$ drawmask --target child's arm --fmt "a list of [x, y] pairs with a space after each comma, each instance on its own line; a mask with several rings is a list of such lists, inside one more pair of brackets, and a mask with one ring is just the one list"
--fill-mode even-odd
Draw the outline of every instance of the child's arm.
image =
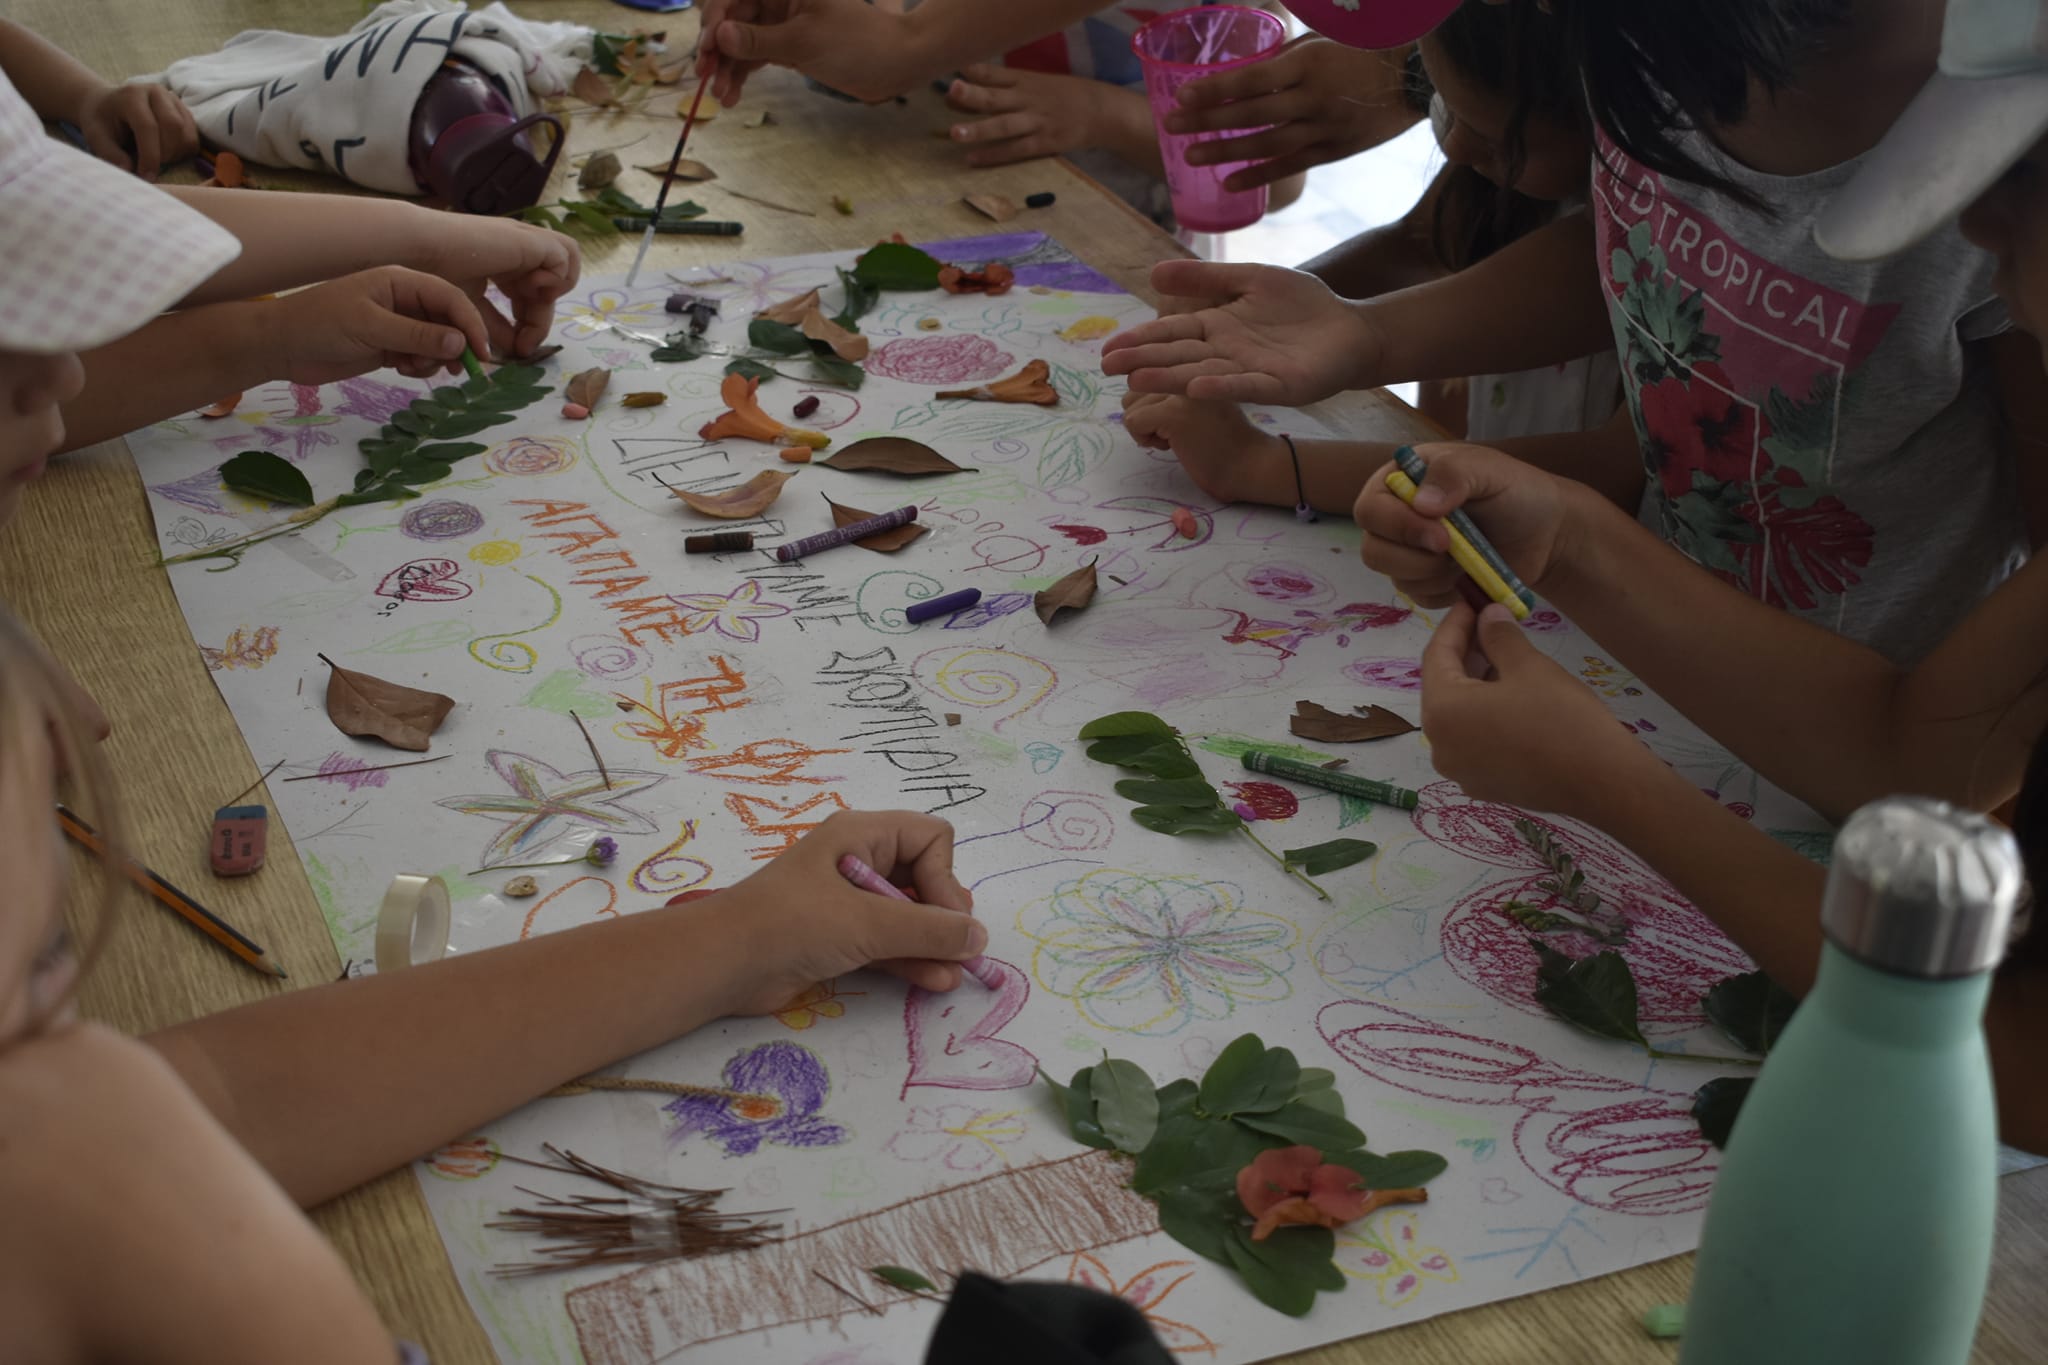
[[1705, 572], [1615, 506], [1582, 488], [1476, 446], [1419, 446], [1430, 468], [1414, 510], [1371, 480], [1357, 510], [1365, 560], [1425, 604], [1449, 602], [1456, 570], [1446, 555], [1441, 515], [1462, 505], [1526, 582], [1565, 611], [1625, 668], [1769, 780], [1836, 820], [1879, 795], [1908, 790], [1987, 810], [2017, 791], [2027, 751], [2048, 717], [2048, 559], [2038, 556], [1967, 615], [1934, 651], [1908, 671], [1875, 651], [1752, 598]]
[[481, 351], [488, 341], [485, 323], [465, 293], [444, 279], [387, 266], [276, 299], [214, 304], [163, 316], [134, 333], [84, 355], [85, 383], [79, 395], [63, 406], [66, 451], [110, 439], [277, 379], [316, 385], [390, 366], [417, 378], [438, 371], [459, 372], [463, 346]]
[[[649, 911], [411, 970], [316, 987], [171, 1028], [151, 1039], [237, 1139], [304, 1205], [315, 1204], [463, 1135], [568, 1081], [730, 1014], [772, 1013], [808, 986], [868, 966], [878, 966], [929, 990], [951, 990], [961, 979], [958, 962], [982, 951], [987, 933], [971, 915], [972, 897], [954, 876], [951, 826], [924, 814], [839, 813], [740, 886], [698, 902]], [[924, 904], [891, 900], [852, 887], [835, 869], [849, 852], [900, 884], [914, 881]]]
[[181, 161], [199, 149], [196, 124], [189, 110], [165, 87], [152, 84], [115, 85], [103, 80], [67, 53], [22, 26], [0, 18], [0, 67], [37, 114], [47, 120], [71, 122], [81, 130], [92, 154], [153, 181], [162, 166]]
[[[167, 191], [241, 239], [244, 252], [184, 300], [184, 306], [268, 294], [381, 266], [398, 265], [440, 276], [461, 285], [482, 310], [496, 351], [527, 354], [546, 337], [556, 300], [577, 282], [581, 253], [565, 235], [509, 219], [478, 217], [428, 209], [400, 200], [336, 194], [261, 193], [235, 189], [167, 187]], [[509, 321], [483, 300], [485, 287], [494, 283], [513, 302], [515, 317]]]
[[1158, 140], [1144, 93], [1085, 78], [1041, 73], [989, 65], [975, 65], [964, 69], [947, 90], [947, 104], [955, 110], [987, 116], [952, 126], [952, 138], [971, 147], [966, 160], [973, 166], [992, 166], [1090, 148], [1108, 149], [1136, 168], [1163, 175]]
[[1447, 179], [1457, 169], [1447, 163], [1437, 174], [1413, 207], [1400, 219], [1366, 231], [1301, 264], [1299, 269], [1322, 281], [1341, 298], [1362, 300], [1446, 278], [1449, 273], [1437, 255], [1432, 239], [1437, 200]]
[[1562, 217], [1453, 276], [1361, 303], [1346, 302], [1312, 277], [1282, 268], [1175, 260], [1154, 267], [1151, 284], [1163, 294], [1192, 306], [1139, 325], [1104, 342], [1104, 372], [1129, 375], [1132, 389], [1219, 400], [1307, 405], [1346, 390], [1395, 382], [1534, 369], [1613, 347], [1589, 216], [1582, 212]]

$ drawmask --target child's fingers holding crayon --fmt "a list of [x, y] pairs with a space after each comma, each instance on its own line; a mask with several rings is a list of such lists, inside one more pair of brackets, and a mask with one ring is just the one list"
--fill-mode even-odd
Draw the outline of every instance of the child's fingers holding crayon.
[[1440, 517], [1425, 517], [1391, 491], [1386, 475], [1396, 467], [1389, 461], [1368, 478], [1354, 505], [1354, 519], [1363, 532], [1359, 555], [1366, 566], [1388, 577], [1399, 590], [1424, 607], [1442, 607], [1458, 598], [1457, 585], [1464, 573], [1449, 556], [1449, 535]]
[[1502, 577], [1536, 588], [1562, 557], [1573, 526], [1570, 482], [1495, 449], [1460, 443], [1436, 443], [1412, 448], [1422, 475], [1414, 479], [1412, 506], [1390, 484], [1389, 469], [1378, 470], [1353, 509], [1355, 519], [1365, 532], [1360, 557], [1409, 591], [1431, 592], [1437, 604], [1448, 600], [1456, 577], [1443, 567], [1458, 553], [1453, 545], [1458, 533], [1487, 553]]
[[462, 289], [438, 277], [399, 267], [380, 267], [282, 297], [272, 303], [276, 353], [284, 358], [283, 376], [295, 383], [323, 384], [389, 366], [414, 378], [440, 371], [458, 372], [464, 346], [487, 354], [490, 342], [483, 316]]

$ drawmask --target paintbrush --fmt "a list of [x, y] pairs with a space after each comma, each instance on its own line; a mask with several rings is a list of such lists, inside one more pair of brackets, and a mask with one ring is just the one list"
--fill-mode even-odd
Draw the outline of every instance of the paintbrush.
[[676, 180], [676, 171], [683, 156], [689, 135], [697, 119], [700, 106], [712, 72], [708, 71], [700, 79], [669, 164], [668, 172], [663, 178], [652, 214], [643, 235], [632, 266], [626, 279], [625, 288], [630, 293], [656, 232], [667, 198]]

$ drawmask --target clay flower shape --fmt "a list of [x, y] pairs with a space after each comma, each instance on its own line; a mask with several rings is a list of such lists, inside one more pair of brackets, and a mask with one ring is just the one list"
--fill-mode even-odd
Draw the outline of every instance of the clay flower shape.
[[821, 450], [830, 445], [830, 438], [820, 432], [788, 426], [764, 413], [755, 398], [759, 380], [739, 374], [725, 376], [720, 389], [720, 397], [728, 406], [728, 410], [700, 429], [700, 438], [709, 441], [728, 439], [748, 439], [781, 446], [800, 445]]
[[1250, 1237], [1261, 1242], [1280, 1226], [1310, 1225], [1336, 1229], [1389, 1204], [1427, 1202], [1426, 1189], [1372, 1190], [1362, 1187], [1358, 1173], [1347, 1167], [1323, 1161], [1323, 1153], [1312, 1147], [1302, 1145], [1265, 1151], [1237, 1174], [1237, 1191], [1243, 1207], [1257, 1220]]

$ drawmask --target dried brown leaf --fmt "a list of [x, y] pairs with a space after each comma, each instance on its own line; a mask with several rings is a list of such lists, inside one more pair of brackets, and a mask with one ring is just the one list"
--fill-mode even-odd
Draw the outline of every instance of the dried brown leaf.
[[996, 222], [1004, 222], [1018, 215], [1021, 210], [1017, 203], [1005, 196], [985, 193], [964, 195], [962, 200], [969, 206]]
[[441, 694], [413, 688], [340, 667], [321, 654], [317, 656], [331, 669], [325, 704], [331, 720], [344, 735], [376, 737], [399, 749], [423, 753], [429, 748], [430, 738], [456, 704], [454, 699]]
[[610, 370], [600, 367], [594, 367], [578, 373], [567, 382], [563, 390], [565, 402], [578, 404], [587, 409], [594, 409], [608, 387]]
[[846, 329], [825, 316], [815, 302], [798, 323], [805, 338], [826, 343], [840, 359], [857, 364], [866, 359], [870, 349], [870, 340], [860, 333]]
[[579, 70], [572, 82], [571, 91], [575, 97], [593, 106], [606, 107], [617, 104], [617, 98], [609, 80], [593, 68], [586, 66]]
[[665, 393], [649, 391], [626, 393], [620, 400], [622, 405], [629, 408], [637, 408], [657, 406], [665, 403], [667, 397]]
[[1345, 743], [1369, 741], [1407, 733], [1418, 728], [1404, 718], [1380, 706], [1357, 708], [1360, 714], [1346, 716], [1304, 699], [1296, 703], [1295, 712], [1289, 723], [1290, 732], [1297, 737], [1328, 743]]
[[701, 514], [719, 519], [740, 520], [758, 515], [778, 499], [784, 485], [796, 472], [763, 471], [737, 487], [710, 494], [705, 494], [682, 490], [673, 490], [676, 497]]
[[[880, 553], [892, 553], [911, 543], [926, 533], [928, 528], [920, 522], [913, 521], [902, 526], [879, 532], [852, 543]], [[835, 526], [842, 527], [877, 514], [839, 504], [827, 498], [828, 504], [831, 508]]]
[[799, 326], [808, 312], [818, 309], [820, 302], [820, 290], [813, 289], [804, 294], [795, 296], [756, 314], [759, 318], [792, 326]]
[[908, 476], [917, 476], [967, 471], [924, 443], [901, 437], [872, 437], [855, 442], [819, 463], [847, 472], [876, 471]]
[[578, 176], [577, 186], [586, 193], [593, 193], [613, 183], [621, 173], [622, 165], [616, 154], [610, 151], [601, 151], [591, 156], [584, 164]]
[[673, 169], [666, 163], [643, 164], [640, 169], [660, 179], [672, 179], [683, 182], [699, 182], [717, 180], [717, 174], [701, 162], [683, 157], [676, 162]]
[[1098, 587], [1095, 561], [1091, 559], [1088, 564], [1063, 577], [1034, 596], [1034, 608], [1042, 623], [1050, 626], [1061, 611], [1080, 611], [1092, 602]]

